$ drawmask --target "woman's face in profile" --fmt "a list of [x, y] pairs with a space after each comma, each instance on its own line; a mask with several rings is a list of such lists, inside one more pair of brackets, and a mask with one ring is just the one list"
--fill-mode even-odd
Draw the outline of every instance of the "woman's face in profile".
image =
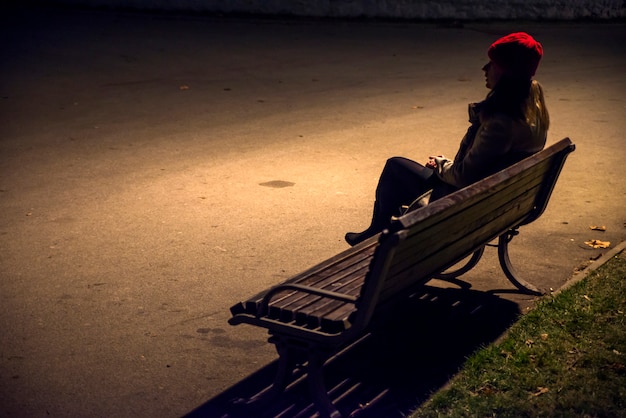
[[503, 73], [500, 67], [492, 61], [490, 61], [481, 69], [485, 72], [486, 84], [486, 88], [493, 89], [500, 79]]

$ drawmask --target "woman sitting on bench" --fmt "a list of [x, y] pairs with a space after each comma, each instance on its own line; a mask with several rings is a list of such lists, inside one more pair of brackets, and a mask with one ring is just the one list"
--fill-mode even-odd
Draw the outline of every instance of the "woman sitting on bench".
[[543, 51], [541, 44], [524, 32], [510, 34], [494, 42], [488, 50], [489, 62], [482, 68], [486, 77], [486, 86], [490, 91], [484, 101], [469, 105], [469, 120], [471, 124], [453, 161], [441, 156], [431, 156], [425, 166], [403, 157], [393, 157], [387, 161], [378, 182], [371, 225], [361, 233], [350, 232], [345, 235], [345, 240], [352, 246], [380, 232], [389, 225], [391, 218], [402, 214], [402, 205], [407, 205], [431, 191], [430, 202], [503, 169], [543, 149], [546, 141], [549, 119], [542, 88], [538, 82], [532, 79], [539, 64]]

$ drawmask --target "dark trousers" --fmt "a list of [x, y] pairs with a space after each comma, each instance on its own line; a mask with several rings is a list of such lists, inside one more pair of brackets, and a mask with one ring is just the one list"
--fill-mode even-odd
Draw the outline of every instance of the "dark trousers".
[[442, 182], [435, 174], [433, 169], [428, 168], [416, 162], [403, 157], [395, 157], [388, 159], [381, 174], [376, 191], [376, 205], [375, 216], [381, 222], [387, 224], [392, 216], [401, 216], [403, 204], [408, 206], [416, 199], [429, 190], [433, 190], [431, 201], [438, 199], [455, 190], [452, 186]]
[[393, 216], [397, 216], [401, 215], [402, 205], [410, 205], [412, 201], [432, 188], [431, 184], [436, 176], [434, 174], [434, 170], [427, 168], [416, 162], [403, 157], [394, 157], [387, 160], [379, 179], [376, 191], [376, 201], [378, 206], [380, 218], [387, 220]]

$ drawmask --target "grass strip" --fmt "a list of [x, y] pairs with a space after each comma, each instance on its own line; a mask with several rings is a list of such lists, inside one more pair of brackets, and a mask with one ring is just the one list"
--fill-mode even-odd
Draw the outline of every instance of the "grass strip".
[[580, 281], [557, 295], [540, 301], [535, 309], [522, 317], [497, 344], [479, 350], [468, 359], [463, 369], [452, 381], [448, 387], [435, 394], [429, 401], [413, 413], [412, 417], [570, 417], [626, 417], [626, 254], [622, 252]]

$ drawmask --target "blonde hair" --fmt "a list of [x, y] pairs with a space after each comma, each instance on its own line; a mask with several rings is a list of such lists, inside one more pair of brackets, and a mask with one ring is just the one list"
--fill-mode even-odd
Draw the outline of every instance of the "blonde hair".
[[547, 131], [549, 127], [550, 121], [549, 114], [545, 103], [545, 99], [543, 89], [538, 81], [532, 80], [530, 88], [530, 93], [526, 103], [526, 107], [524, 112], [526, 121], [529, 125]]

